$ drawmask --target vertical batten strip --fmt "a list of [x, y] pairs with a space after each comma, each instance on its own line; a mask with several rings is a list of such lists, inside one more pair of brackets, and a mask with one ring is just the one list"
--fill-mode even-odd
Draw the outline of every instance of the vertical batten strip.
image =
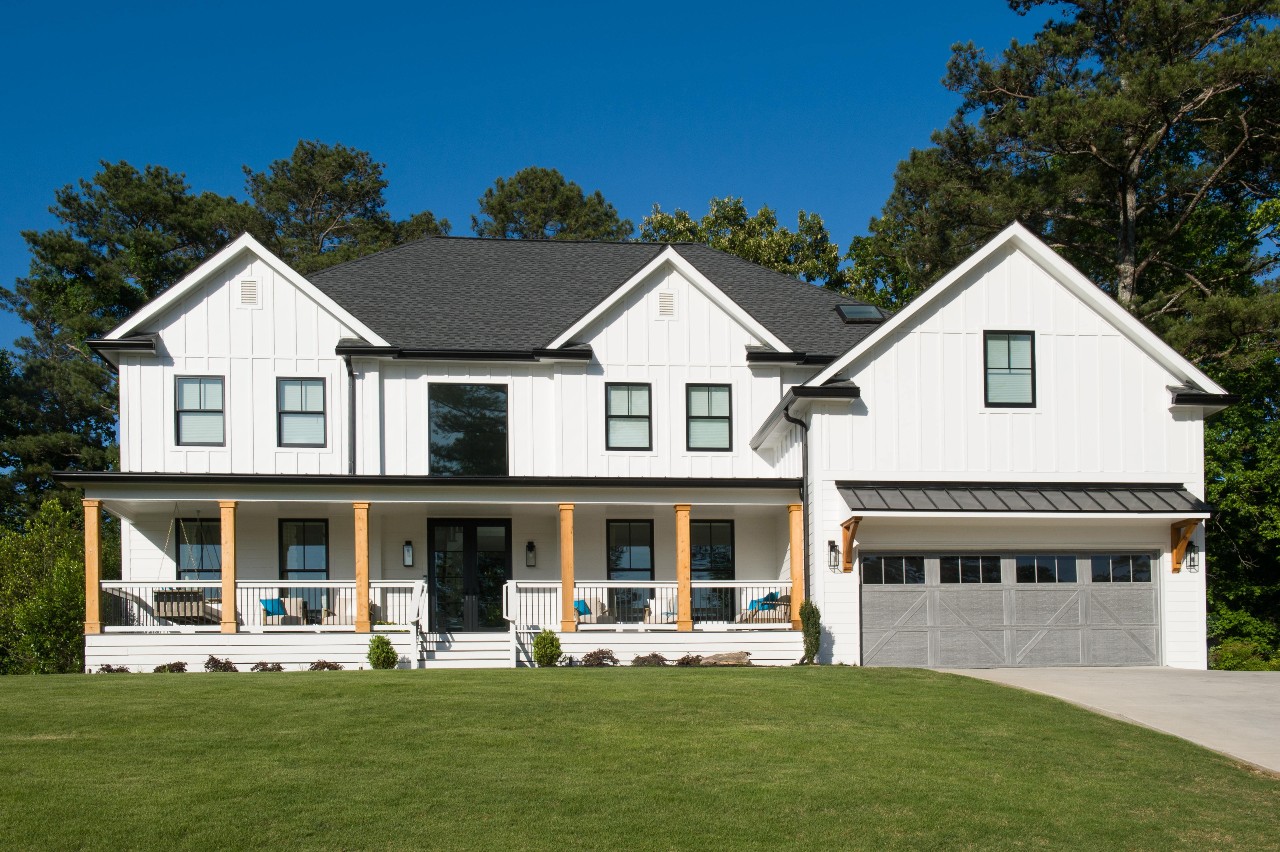
[[221, 633], [236, 633], [238, 629], [238, 618], [236, 608], [236, 588], [237, 576], [236, 553], [236, 517], [237, 501], [219, 501], [221, 548], [221, 576], [222, 598], [220, 624]]
[[678, 504], [674, 506], [676, 523], [676, 565], [678, 604], [677, 631], [692, 631], [691, 582], [691, 565], [690, 504]]
[[88, 635], [102, 633], [100, 597], [101, 563], [101, 501], [97, 499], [82, 499], [84, 514], [85, 570], [85, 612], [84, 633]]
[[369, 514], [370, 502], [353, 502], [354, 521], [355, 571], [355, 600], [354, 631], [358, 633], [367, 633], [371, 632], [370, 609], [370, 579]]
[[559, 515], [559, 541], [561, 576], [561, 607], [562, 613], [561, 632], [575, 632], [577, 621], [574, 605], [575, 594], [574, 587], [574, 503], [563, 503], [558, 505]]
[[803, 602], [805, 593], [804, 582], [804, 546], [803, 523], [803, 503], [788, 504], [789, 552], [789, 560], [791, 587], [790, 596], [791, 625], [793, 629], [801, 629], [800, 607]]

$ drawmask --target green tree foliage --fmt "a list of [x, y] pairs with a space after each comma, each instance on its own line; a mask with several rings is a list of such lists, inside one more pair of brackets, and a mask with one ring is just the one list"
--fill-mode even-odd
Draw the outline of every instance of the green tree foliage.
[[24, 532], [0, 528], [0, 674], [72, 673], [83, 671], [84, 571], [82, 555], [83, 537], [78, 525], [78, 516], [53, 500], [45, 502], [29, 519]]
[[534, 239], [626, 240], [634, 230], [631, 220], [620, 218], [614, 206], [597, 190], [588, 196], [578, 184], [568, 180], [557, 170], [532, 166], [519, 171], [509, 178], [497, 178], [478, 200], [480, 214], [472, 216], [472, 227], [477, 236], [493, 238]]
[[867, 236], [853, 239], [851, 290], [863, 297], [894, 308], [921, 292], [1015, 219], [1020, 219], [1222, 385], [1241, 396], [1241, 402], [1206, 423], [1206, 496], [1216, 507], [1209, 550], [1211, 637], [1245, 636], [1274, 644], [1280, 636], [1280, 451], [1277, 404], [1280, 399], [1280, 297], [1268, 279], [1280, 265], [1280, 200], [1280, 85], [1274, 71], [1280, 52], [1280, 1], [1164, 0], [1009, 0], [1016, 13], [1049, 6], [1058, 12], [1027, 44], [1014, 43], [993, 61], [970, 44], [955, 47], [944, 83], [964, 100], [949, 124], [897, 168], [894, 189]]
[[383, 164], [374, 160], [369, 153], [342, 145], [300, 140], [289, 158], [276, 160], [259, 173], [244, 165], [246, 188], [256, 208], [268, 225], [268, 246], [285, 261], [303, 274], [425, 236], [448, 234], [451, 224], [426, 210], [398, 223], [385, 210]]
[[668, 213], [655, 204], [652, 213], [642, 221], [640, 240], [654, 242], [692, 242], [705, 244], [775, 270], [838, 290], [846, 283], [838, 246], [833, 243], [820, 215], [799, 210], [796, 231], [780, 226], [775, 211], [765, 205], [753, 215], [749, 213], [741, 197], [712, 198], [707, 214], [697, 221], [683, 209]]

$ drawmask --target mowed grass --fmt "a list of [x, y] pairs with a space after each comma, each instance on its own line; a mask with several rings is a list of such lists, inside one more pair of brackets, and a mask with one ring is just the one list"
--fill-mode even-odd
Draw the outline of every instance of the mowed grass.
[[670, 669], [445, 671], [29, 677], [0, 679], [0, 848], [227, 849], [262, 847], [360, 849], [838, 849], [875, 848], [1265, 849], [1280, 846], [1280, 782], [1190, 744], [1043, 697], [961, 677], [924, 671], [841, 668], [707, 670]]

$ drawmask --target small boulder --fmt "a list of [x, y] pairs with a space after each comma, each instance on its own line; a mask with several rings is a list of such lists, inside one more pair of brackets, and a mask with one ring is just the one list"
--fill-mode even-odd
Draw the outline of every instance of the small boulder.
[[733, 652], [713, 654], [703, 657], [700, 664], [702, 666], [750, 666], [750, 652], [741, 651], [737, 652]]

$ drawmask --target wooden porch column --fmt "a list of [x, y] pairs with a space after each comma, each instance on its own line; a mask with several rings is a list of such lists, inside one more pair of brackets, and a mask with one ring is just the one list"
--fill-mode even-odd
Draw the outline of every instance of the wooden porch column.
[[100, 601], [101, 561], [101, 500], [87, 498], [82, 500], [84, 513], [85, 567], [85, 610], [84, 633], [88, 635], [102, 633]]
[[574, 585], [574, 503], [563, 503], [558, 505], [559, 517], [559, 542], [561, 577], [562, 611], [561, 632], [576, 632], [577, 619], [574, 607], [575, 594]]
[[354, 632], [359, 633], [369, 633], [371, 629], [370, 616], [370, 585], [369, 502], [353, 502], [354, 518], [354, 543], [355, 601]]
[[238, 629], [236, 602], [237, 565], [236, 558], [236, 517], [237, 501], [219, 501], [221, 548], [221, 580], [222, 590], [221, 623], [221, 633], [236, 633]]
[[791, 590], [790, 597], [791, 625], [793, 629], [801, 629], [800, 607], [804, 600], [805, 591], [804, 578], [804, 546], [803, 503], [788, 504], [789, 549]]
[[676, 568], [678, 601], [677, 606], [677, 631], [692, 631], [691, 582], [691, 565], [690, 504], [678, 504], [674, 506], [676, 523]]

